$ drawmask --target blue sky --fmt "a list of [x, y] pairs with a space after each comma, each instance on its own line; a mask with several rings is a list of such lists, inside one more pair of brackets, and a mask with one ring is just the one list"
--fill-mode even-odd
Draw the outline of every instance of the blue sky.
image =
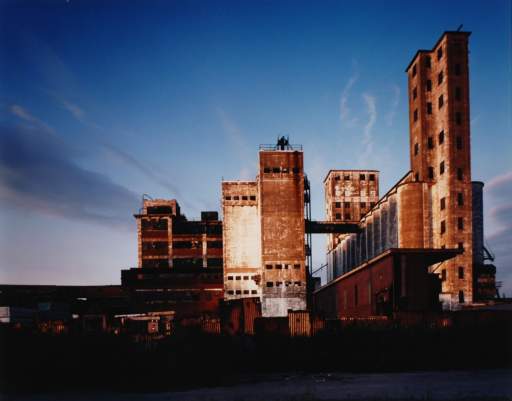
[[[455, 30], [461, 24], [472, 33], [470, 40], [472, 179], [485, 181], [485, 233], [489, 246], [497, 254], [498, 279], [504, 282], [504, 292], [512, 294], [512, 135], [511, 108], [512, 98], [511, 1], [415, 2], [183, 1], [0, 1], [0, 197], [1, 283], [107, 284], [120, 282], [120, 269], [136, 265], [136, 228], [132, 214], [136, 212], [143, 192], [155, 197], [177, 198], [188, 218], [198, 217], [201, 210], [220, 210], [220, 180], [255, 177], [259, 143], [271, 143], [282, 133], [305, 148], [305, 167], [313, 186], [313, 218], [324, 218], [322, 180], [330, 168], [365, 168], [381, 170], [381, 195], [409, 169], [406, 67], [418, 48], [431, 48], [444, 30]], [[324, 263], [325, 238], [314, 237], [315, 265]]]

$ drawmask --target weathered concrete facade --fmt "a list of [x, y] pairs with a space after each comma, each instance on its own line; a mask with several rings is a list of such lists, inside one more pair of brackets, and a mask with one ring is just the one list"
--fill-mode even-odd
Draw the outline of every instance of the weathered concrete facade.
[[306, 310], [306, 286], [304, 192], [303, 153], [286, 144], [282, 149], [276, 146], [260, 149], [259, 158], [259, 172], [256, 181], [226, 181], [222, 183], [222, 197], [224, 217], [224, 286], [226, 299], [246, 298], [260, 296], [263, 316], [287, 316], [288, 310]]
[[263, 316], [287, 316], [288, 309], [295, 310], [306, 310], [305, 226], [304, 213], [304, 187], [303, 152], [292, 148], [281, 150], [269, 150], [261, 149], [259, 153], [259, 167], [258, 186], [260, 198], [262, 254], [263, 276], [263, 290], [262, 309]]
[[226, 300], [253, 297], [261, 297], [261, 229], [258, 197], [258, 189], [256, 181], [223, 181], [222, 186], [222, 200], [224, 228], [223, 233], [224, 287]]
[[432, 239], [434, 248], [459, 248], [464, 250], [463, 254], [440, 265], [432, 266], [432, 270], [442, 275], [442, 297], [447, 305], [472, 302], [473, 298], [472, 214], [472, 197], [470, 151], [468, 41], [470, 32], [445, 32], [431, 50], [419, 50], [407, 68], [409, 92], [410, 144], [411, 169], [417, 181], [427, 182], [430, 187], [432, 218]]
[[222, 268], [222, 223], [218, 218], [218, 212], [201, 212], [201, 221], [189, 221], [181, 214], [179, 205], [176, 200], [157, 199], [153, 200], [144, 199], [140, 213], [135, 215], [137, 221], [138, 239], [138, 267], [151, 268]]
[[[327, 221], [338, 221], [357, 222], [379, 201], [379, 172], [375, 170], [330, 170], [324, 180], [325, 205]], [[335, 247], [346, 235], [341, 235], [329, 234], [328, 239], [327, 252], [332, 251]]]

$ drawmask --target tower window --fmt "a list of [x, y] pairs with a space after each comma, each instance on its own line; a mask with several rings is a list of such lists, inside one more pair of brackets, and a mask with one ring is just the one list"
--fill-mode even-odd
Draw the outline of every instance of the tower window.
[[375, 174], [370, 174], [369, 177], [370, 182], [371, 181], [375, 181]]
[[349, 181], [350, 179], [350, 175], [345, 175], [344, 178], [345, 181]]
[[439, 166], [440, 171], [439, 173], [440, 175], [444, 174], [445, 169], [445, 165], [443, 160], [440, 164], [440, 168]]
[[426, 83], [426, 90], [429, 92], [431, 92], [432, 88], [432, 82], [431, 80], [427, 80]]
[[459, 303], [463, 303], [465, 302], [464, 297], [464, 293], [461, 289], [461, 291], [459, 291], [458, 295], [459, 299]]
[[365, 178], [365, 174], [360, 174], [360, 178], [359, 176], [360, 180], [365, 180], [366, 176]]
[[431, 102], [427, 102], [427, 114], [430, 114], [428, 115], [432, 114], [432, 104]]
[[340, 208], [341, 206], [341, 202], [335, 202], [335, 208]]
[[464, 268], [463, 266], [459, 266], [458, 269], [458, 278], [460, 279], [464, 279]]
[[417, 97], [417, 89], [415, 86], [412, 92], [413, 98], [414, 99], [418, 98]]
[[428, 175], [429, 179], [433, 179], [434, 177], [434, 168], [430, 166], [428, 168]]
[[462, 168], [458, 168], [457, 171], [457, 179], [459, 180], [463, 180], [463, 172]]
[[458, 150], [461, 150], [463, 146], [462, 136], [461, 138], [461, 136], [457, 136], [456, 141], [456, 146]]
[[443, 95], [440, 95], [438, 99], [438, 108], [441, 109], [443, 107], [444, 103], [444, 99]]
[[463, 230], [464, 228], [464, 224], [462, 216], [461, 218], [460, 216], [457, 220], [457, 226], [459, 230]]
[[344, 217], [346, 221], [347, 220], [351, 220], [351, 215], [349, 213], [345, 213]]
[[419, 181], [419, 173], [415, 173], [415, 181]]
[[442, 282], [446, 281], [447, 277], [447, 273], [446, 269], [442, 269], [441, 274], [441, 281], [444, 281]]
[[427, 68], [431, 68], [431, 58], [430, 56], [426, 56], [425, 61], [425, 67]]
[[455, 73], [455, 75], [459, 76], [461, 73], [461, 68], [460, 64], [455, 64], [455, 69], [454, 67]]
[[441, 220], [440, 229], [441, 234], [444, 234], [446, 231], [446, 224], [444, 220], [442, 222]]
[[463, 242], [459, 242], [458, 245], [458, 249], [460, 250], [464, 250], [464, 247]]
[[418, 119], [418, 111], [419, 110], [415, 109], [413, 115], [413, 119], [415, 123]]
[[417, 71], [416, 67], [416, 63], [415, 65], [414, 63], [412, 71], [412, 75], [413, 77], [416, 76]]
[[433, 149], [434, 146], [433, 139], [430, 135], [428, 138], [428, 147], [429, 149]]
[[349, 209], [350, 207], [350, 202], [344, 202], [344, 207], [345, 209]]
[[366, 202], [361, 202], [360, 205], [361, 210], [362, 209], [366, 208]]
[[464, 202], [463, 197], [463, 193], [459, 192], [457, 195], [457, 202], [458, 206], [463, 206]]
[[455, 99], [458, 101], [460, 101], [462, 96], [461, 88], [460, 87], [456, 87], [455, 90]]
[[440, 210], [444, 210], [446, 206], [446, 200], [444, 196], [442, 199], [441, 197], [440, 204]]
[[273, 287], [273, 282], [266, 282], [266, 287]]
[[462, 123], [462, 116], [460, 112], [456, 112], [455, 118], [456, 122], [457, 125], [461, 125]]
[[334, 177], [335, 181], [339, 181], [340, 180], [340, 176], [337, 175]]
[[439, 144], [443, 144], [444, 142], [444, 130], [440, 132], [438, 138]]
[[438, 75], [438, 85], [439, 85], [443, 82], [444, 76], [444, 74], [442, 70]]
[[336, 213], [335, 215], [335, 219], [337, 220], [341, 220], [341, 214], [340, 213]]
[[417, 143], [415, 143], [414, 148], [414, 155], [418, 155], [419, 151], [419, 144]]
[[441, 59], [443, 55], [443, 51], [441, 46], [437, 51], [437, 60], [441, 60]]

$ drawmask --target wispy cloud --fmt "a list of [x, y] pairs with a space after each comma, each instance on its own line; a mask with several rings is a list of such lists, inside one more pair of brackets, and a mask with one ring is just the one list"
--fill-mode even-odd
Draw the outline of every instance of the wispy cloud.
[[85, 113], [83, 109], [77, 105], [65, 99], [60, 99], [60, 101], [63, 107], [72, 114], [74, 118], [76, 118], [78, 121], [83, 122], [84, 121]]
[[26, 211], [84, 221], [126, 229], [132, 228], [130, 216], [137, 207], [139, 200], [136, 194], [111, 180], [108, 176], [87, 170], [77, 165], [73, 160], [74, 152], [63, 140], [40, 127], [31, 128], [23, 127], [4, 127], [0, 128], [0, 200], [6, 205], [22, 209]]
[[365, 125], [363, 129], [363, 137], [361, 143], [363, 149], [358, 159], [359, 164], [362, 168], [367, 165], [373, 153], [374, 140], [372, 132], [377, 119], [377, 115], [376, 100], [375, 96], [365, 93], [362, 95], [366, 105], [366, 109], [368, 117], [367, 123]]
[[43, 121], [36, 117], [31, 114], [31, 113], [21, 106], [16, 104], [12, 104], [9, 108], [10, 113], [17, 117], [31, 124], [36, 127], [41, 128], [51, 133], [55, 132], [53, 128]]
[[391, 89], [392, 89], [392, 98], [390, 106], [390, 110], [386, 117], [386, 121], [387, 125], [391, 127], [393, 124], [394, 120], [400, 100], [400, 93], [401, 95], [400, 87], [396, 85], [393, 85]]
[[348, 104], [349, 96], [350, 98], [350, 93], [352, 88], [359, 78], [359, 74], [356, 70], [348, 80], [345, 85], [341, 93], [340, 100], [340, 108], [339, 106], [340, 114], [340, 120], [344, 123], [349, 126], [353, 126], [357, 122], [357, 118], [353, 117], [352, 116], [351, 110]]

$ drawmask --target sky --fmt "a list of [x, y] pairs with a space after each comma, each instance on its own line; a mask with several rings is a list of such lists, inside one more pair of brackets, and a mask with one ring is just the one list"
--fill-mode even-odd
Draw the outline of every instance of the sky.
[[[407, 88], [405, 69], [418, 49], [430, 49], [445, 30], [455, 30], [461, 25], [470, 32], [470, 75], [472, 179], [484, 181], [485, 241], [496, 256], [497, 278], [505, 295], [512, 295], [512, 38], [510, 1], [421, 2], [401, 1], [107, 1], [79, 0], [0, 1], [0, 282], [35, 284], [119, 284], [121, 269], [137, 266], [137, 255], [135, 218], [144, 193], [156, 198], [176, 198], [188, 218], [197, 218], [202, 210], [220, 210], [221, 179], [255, 179], [259, 143], [274, 143], [278, 135], [289, 135], [290, 141], [304, 146], [305, 168], [312, 185], [312, 218], [324, 219], [322, 181], [329, 169], [380, 169], [380, 194], [384, 193], [409, 170]], [[313, 237], [314, 266], [325, 263], [325, 237]]]

